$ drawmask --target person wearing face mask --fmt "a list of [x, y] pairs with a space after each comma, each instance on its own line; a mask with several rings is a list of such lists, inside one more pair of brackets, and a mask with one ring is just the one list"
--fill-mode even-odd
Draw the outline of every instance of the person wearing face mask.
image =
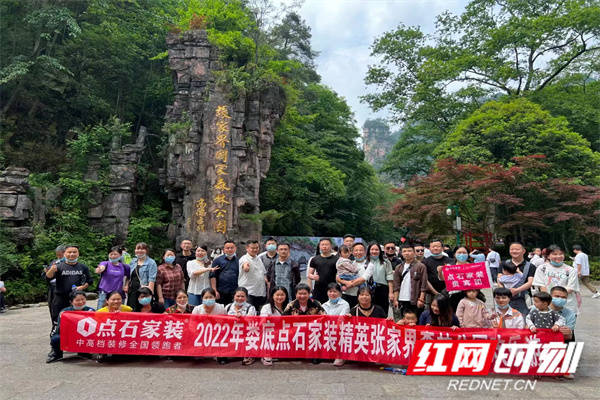
[[201, 294], [202, 300], [202, 304], [197, 306], [193, 308], [192, 314], [203, 315], [225, 315], [226, 313], [225, 307], [221, 304], [216, 302], [216, 293], [214, 289], [210, 287], [203, 290]]
[[89, 270], [87, 266], [78, 262], [79, 256], [79, 250], [77, 246], [70, 245], [65, 248], [65, 261], [52, 265], [45, 274], [48, 280], [56, 279], [56, 290], [52, 305], [53, 315], [57, 318], [52, 322], [56, 322], [59, 312], [70, 305], [70, 294], [73, 290], [73, 286], [78, 291], [84, 291], [93, 281]]
[[330, 238], [321, 238], [318, 245], [319, 254], [312, 258], [309, 263], [307, 276], [311, 283], [314, 281], [312, 297], [321, 302], [327, 301], [327, 288], [330, 282], [336, 282], [336, 264], [339, 256], [333, 254], [332, 249], [332, 242]]
[[180, 242], [180, 247], [181, 251], [176, 254], [175, 264], [180, 265], [183, 270], [185, 283], [185, 287], [188, 287], [190, 278], [186, 267], [188, 262], [196, 260], [195, 252], [193, 249], [192, 241], [186, 238]]
[[137, 304], [137, 299], [135, 295], [141, 287], [148, 287], [152, 294], [154, 292], [157, 272], [158, 268], [156, 263], [153, 259], [149, 257], [149, 246], [145, 243], [141, 242], [136, 244], [135, 251], [135, 256], [130, 265], [131, 275], [129, 283], [127, 304], [132, 308], [136, 308]]
[[189, 278], [188, 290], [187, 291], [189, 299], [189, 303], [195, 306], [202, 304], [202, 299], [201, 295], [204, 289], [210, 287], [210, 280], [209, 276], [210, 272], [215, 270], [219, 267], [211, 267], [211, 263], [208, 255], [207, 246], [199, 246], [195, 252], [195, 260], [189, 261], [188, 260], [186, 268]]
[[170, 249], [167, 249], [163, 256], [164, 263], [159, 266], [156, 279], [156, 290], [158, 297], [158, 302], [167, 308], [175, 304], [175, 296], [178, 289], [185, 290], [185, 280], [183, 271], [180, 265], [176, 264], [175, 263], [176, 256], [174, 251]]
[[273, 237], [268, 237], [264, 244], [265, 246], [265, 251], [259, 254], [258, 256], [262, 262], [268, 274], [271, 269], [274, 265], [277, 259], [277, 255], [278, 243]]
[[224, 254], [214, 259], [212, 266], [215, 270], [210, 272], [210, 278], [211, 286], [216, 294], [216, 300], [222, 304], [228, 304], [232, 302], [235, 290], [238, 286], [239, 266], [239, 261], [236, 255], [236, 246], [234, 242], [228, 239], [224, 244], [223, 250]]
[[141, 287], [137, 292], [131, 295], [136, 295], [135, 300], [134, 312], [152, 313], [164, 313], [165, 309], [163, 305], [160, 304], [154, 300], [152, 291], [147, 287]]
[[[227, 305], [225, 308], [227, 315], [240, 317], [243, 316], [256, 316], [256, 310], [254, 306], [248, 302], [248, 290], [243, 287], [239, 287], [235, 289], [234, 295], [233, 302]], [[242, 365], [250, 365], [256, 362], [254, 358], [247, 357], [242, 360]]]
[[434, 296], [444, 291], [446, 288], [445, 282], [439, 278], [438, 271], [438, 267], [446, 265], [453, 265], [455, 264], [454, 260], [443, 254], [443, 244], [441, 240], [437, 239], [433, 239], [430, 243], [429, 249], [431, 253], [431, 256], [425, 258], [422, 262], [427, 268], [428, 285], [428, 294], [426, 298], [426, 303], [429, 304]]
[[322, 304], [322, 306], [325, 311], [327, 315], [347, 315], [350, 311], [350, 307], [349, 303], [342, 298], [342, 291], [340, 286], [337, 282], [333, 282], [328, 285], [328, 289], [327, 293], [328, 297], [328, 301]]
[[525, 321], [523, 316], [517, 309], [513, 308], [509, 304], [512, 298], [512, 294], [509, 288], [500, 287], [493, 290], [493, 294], [495, 305], [495, 311], [491, 322], [493, 328], [525, 329]]
[[60, 347], [60, 317], [64, 311], [94, 311], [94, 309], [86, 305], [86, 294], [82, 291], [73, 291], [70, 295], [70, 306], [63, 309], [60, 313], [58, 318], [58, 322], [51, 335], [50, 346], [51, 344], [51, 350], [47, 358], [46, 363], [51, 363], [59, 360], [63, 358], [63, 352]]
[[550, 305], [551, 309], [556, 312], [565, 319], [565, 325], [560, 327], [559, 330], [563, 335], [566, 342], [575, 341], [574, 329], [575, 329], [577, 315], [567, 308], [566, 307], [568, 295], [568, 290], [562, 286], [554, 286], [551, 290], [552, 302]]
[[99, 291], [98, 296], [97, 309], [104, 307], [106, 300], [106, 295], [114, 291], [119, 291], [124, 299], [128, 289], [128, 282], [130, 274], [130, 266], [121, 262], [122, 251], [120, 247], [112, 247], [108, 255], [108, 261], [101, 262], [96, 269], [95, 272], [100, 275], [100, 280], [98, 286]]
[[251, 240], [246, 243], [246, 254], [239, 259], [238, 285], [247, 289], [248, 293], [248, 302], [254, 306], [257, 310], [265, 304], [267, 299], [267, 285], [266, 270], [260, 258], [258, 257], [259, 245], [258, 241]]
[[548, 246], [548, 254], [549, 262], [543, 264], [537, 268], [534, 276], [533, 285], [539, 287], [540, 291], [550, 293], [551, 289], [556, 286], [560, 286], [566, 288], [568, 292], [567, 301], [564, 308], [568, 309], [575, 314], [579, 314], [579, 307], [581, 300], [579, 290], [579, 283], [576, 269], [564, 263], [564, 252], [559, 246], [555, 245]]
[[173, 314], [184, 313], [188, 314], [192, 313], [195, 307], [188, 303], [188, 296], [185, 290], [181, 289], [177, 291], [175, 301], [176, 299], [176, 303], [165, 310], [165, 314]]

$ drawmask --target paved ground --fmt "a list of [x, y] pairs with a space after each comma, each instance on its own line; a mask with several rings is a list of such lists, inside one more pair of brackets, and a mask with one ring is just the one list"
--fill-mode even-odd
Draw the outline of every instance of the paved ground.
[[600, 345], [597, 341], [600, 330], [598, 315], [600, 300], [593, 300], [585, 291], [583, 313], [578, 322], [576, 334], [579, 341], [585, 341], [584, 351], [574, 382], [546, 378], [536, 381], [534, 390], [516, 392], [513, 387], [514, 381], [508, 386], [512, 391], [474, 391], [460, 392], [447, 389], [451, 377], [415, 377], [396, 375], [378, 370], [375, 366], [352, 363], [338, 369], [328, 364], [313, 365], [308, 362], [294, 361], [277, 362], [273, 367], [266, 367], [259, 363], [246, 367], [236, 363], [220, 366], [211, 360], [183, 360], [149, 359], [98, 364], [93, 361], [73, 357], [47, 366], [45, 359], [49, 349], [48, 339], [49, 319], [47, 307], [38, 307], [13, 310], [0, 316], [0, 399], [145, 399], [260, 399], [353, 398], [368, 399], [409, 397], [419, 399], [486, 398], [516, 399], [537, 397], [543, 399], [600, 399]]

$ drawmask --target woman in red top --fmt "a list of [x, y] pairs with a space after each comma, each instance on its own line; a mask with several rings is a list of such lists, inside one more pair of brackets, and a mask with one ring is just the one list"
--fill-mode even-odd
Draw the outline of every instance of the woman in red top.
[[167, 308], [175, 304], [175, 300], [176, 294], [179, 289], [185, 290], [185, 279], [183, 271], [180, 265], [175, 264], [175, 253], [172, 249], [167, 249], [164, 254], [163, 258], [164, 262], [158, 268], [156, 279], [156, 284], [158, 300], [159, 303]]

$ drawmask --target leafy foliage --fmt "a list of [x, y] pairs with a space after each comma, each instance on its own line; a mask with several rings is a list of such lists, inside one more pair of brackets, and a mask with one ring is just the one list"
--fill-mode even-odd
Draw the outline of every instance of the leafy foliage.
[[580, 185], [572, 180], [556, 178], [548, 179], [543, 175], [549, 166], [543, 156], [530, 156], [514, 159], [514, 165], [507, 167], [497, 163], [473, 164], [460, 164], [451, 159], [437, 161], [434, 170], [426, 176], [413, 178], [404, 188], [396, 190], [400, 197], [389, 214], [397, 225], [409, 228], [423, 239], [452, 231], [451, 219], [446, 216], [445, 210], [449, 205], [458, 204], [463, 221], [463, 231], [481, 232], [486, 231], [495, 232], [497, 236], [530, 244], [561, 242], [565, 247], [578, 241], [597, 246], [600, 234], [597, 224], [600, 202], [600, 188], [592, 186]]
[[512, 101], [504, 102], [490, 101], [469, 117], [462, 121], [457, 127], [436, 150], [436, 154], [441, 158], [451, 157], [462, 163], [472, 163], [497, 162], [507, 166], [514, 157], [536, 154], [546, 155], [550, 168], [543, 175], [549, 177], [576, 177], [587, 183], [599, 184], [597, 171], [600, 166], [600, 154], [592, 151], [588, 142], [578, 134], [569, 130], [566, 119], [553, 117], [537, 105], [523, 98], [519, 98]]

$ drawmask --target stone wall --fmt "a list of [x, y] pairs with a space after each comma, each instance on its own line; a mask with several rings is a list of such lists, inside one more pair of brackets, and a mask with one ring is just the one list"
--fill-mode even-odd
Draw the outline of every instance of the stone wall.
[[178, 241], [185, 237], [191, 238], [195, 243], [205, 244], [212, 247], [221, 245], [226, 238], [241, 241], [260, 238], [261, 225], [246, 218], [242, 215], [259, 213], [259, 194], [260, 180], [265, 177], [269, 167], [275, 128], [284, 112], [285, 98], [282, 87], [272, 86], [259, 91], [234, 98], [231, 92], [216, 82], [220, 65], [217, 51], [209, 42], [205, 31], [189, 31], [182, 34], [168, 35], [169, 65], [173, 72], [175, 89], [175, 101], [167, 110], [165, 128], [169, 135], [165, 168], [161, 172], [161, 181], [172, 204], [172, 223], [169, 228], [170, 238]]
[[23, 244], [33, 239], [33, 211], [34, 207], [28, 193], [29, 185], [27, 179], [29, 175], [29, 171], [24, 168], [9, 167], [0, 173], [0, 218], [4, 227], [12, 237], [16, 243]]

